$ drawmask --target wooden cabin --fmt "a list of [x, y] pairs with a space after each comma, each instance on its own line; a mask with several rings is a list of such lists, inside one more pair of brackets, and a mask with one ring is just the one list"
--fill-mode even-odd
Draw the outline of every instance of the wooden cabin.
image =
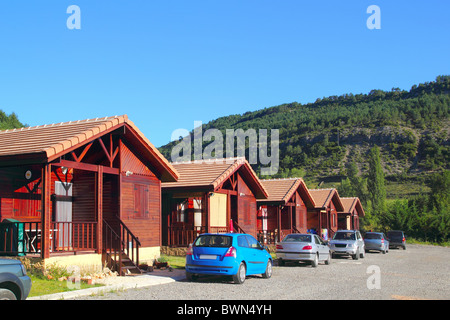
[[329, 189], [309, 189], [310, 193], [314, 199], [315, 207], [314, 209], [308, 209], [307, 225], [310, 232], [315, 232], [326, 240], [331, 238], [338, 229], [338, 212], [342, 212], [344, 208], [337, 190], [333, 188]]
[[139, 259], [149, 261], [159, 256], [161, 241], [161, 182], [177, 181], [178, 174], [172, 166], [127, 117], [123, 115], [10, 130], [0, 132], [0, 253], [4, 255], [22, 255], [39, 256], [46, 261], [56, 261], [69, 264], [83, 263], [89, 265], [106, 264], [115, 269], [126, 268], [125, 262], [137, 264]]
[[307, 209], [315, 209], [315, 203], [303, 179], [299, 178], [292, 178], [290, 179], [272, 179], [260, 180], [270, 196], [266, 199], [258, 200], [258, 237], [261, 242], [267, 244], [275, 243], [277, 241], [281, 241], [287, 234], [294, 233], [307, 233]]
[[359, 219], [365, 215], [362, 205], [358, 197], [341, 197], [341, 201], [345, 209], [341, 212], [338, 212], [338, 225], [339, 229], [352, 230], [359, 230], [360, 226]]
[[215, 233], [236, 232], [247, 233], [257, 237], [257, 199], [266, 199], [268, 194], [248, 162], [243, 158], [224, 159], [183, 162], [172, 164], [179, 174], [178, 182], [164, 182], [162, 186], [163, 200], [162, 206], [163, 210], [163, 244], [170, 246], [186, 246], [194, 240], [199, 234], [208, 232]]

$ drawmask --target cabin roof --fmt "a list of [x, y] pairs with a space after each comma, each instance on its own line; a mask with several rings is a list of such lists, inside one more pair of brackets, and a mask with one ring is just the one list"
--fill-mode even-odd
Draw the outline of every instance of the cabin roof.
[[314, 208], [315, 206], [314, 200], [311, 195], [303, 179], [301, 178], [288, 178], [286, 179], [265, 179], [261, 180], [262, 184], [266, 189], [269, 194], [269, 197], [259, 201], [266, 203], [271, 202], [275, 203], [286, 204], [298, 189], [303, 200], [308, 207]]
[[344, 209], [342, 213], [350, 214], [353, 210], [357, 210], [359, 216], [365, 216], [365, 212], [364, 211], [361, 203], [358, 197], [342, 197], [341, 199]]
[[268, 194], [265, 188], [248, 162], [243, 156], [236, 158], [229, 158], [193, 161], [181, 162], [174, 162], [172, 164], [179, 174], [179, 179], [175, 182], [162, 183], [162, 188], [166, 190], [174, 189], [181, 190], [187, 190], [195, 188], [201, 188], [213, 191], [221, 187], [222, 183], [232, 176], [234, 172], [238, 171], [252, 191], [257, 199], [263, 199], [267, 198]]
[[[50, 162], [70, 151], [94, 140], [121, 127], [126, 127], [125, 132], [128, 135], [135, 145], [140, 145], [140, 149], [146, 157], [159, 172], [163, 181], [173, 181], [177, 179], [178, 175], [175, 169], [158, 150], [143, 134], [126, 115], [64, 122], [55, 124], [35, 126], [26, 128], [14, 129], [0, 131], [0, 166], [22, 161], [35, 162], [39, 163]], [[127, 132], [127, 128], [131, 133]]]
[[345, 209], [344, 208], [338, 193], [336, 189], [335, 188], [331, 188], [329, 189], [311, 189], [309, 190], [315, 202], [316, 206], [315, 208], [319, 209], [320, 208], [325, 208], [329, 206], [331, 201], [334, 201], [337, 212], [341, 212]]

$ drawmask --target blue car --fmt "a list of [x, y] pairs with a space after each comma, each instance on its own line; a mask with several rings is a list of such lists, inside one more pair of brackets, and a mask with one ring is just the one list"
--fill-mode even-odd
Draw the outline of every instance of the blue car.
[[264, 247], [251, 235], [238, 233], [228, 233], [224, 234], [201, 234], [188, 249], [186, 256], [186, 278], [191, 281], [198, 275], [202, 274], [209, 275], [227, 275], [232, 276], [234, 282], [241, 285], [245, 280], [246, 276], [251, 275], [260, 274], [265, 278], [270, 278], [272, 274], [272, 257]]

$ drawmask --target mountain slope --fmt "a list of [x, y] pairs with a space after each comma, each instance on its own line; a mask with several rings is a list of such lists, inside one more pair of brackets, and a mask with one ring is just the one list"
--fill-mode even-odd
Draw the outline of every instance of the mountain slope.
[[[408, 92], [394, 87], [391, 91], [373, 90], [367, 94], [348, 94], [318, 99], [314, 103], [302, 104], [295, 102], [243, 114], [222, 117], [203, 125], [203, 131], [213, 128], [221, 130], [224, 136], [226, 129], [268, 129], [279, 129], [280, 137], [280, 170], [275, 177], [285, 177], [300, 174], [317, 179], [345, 175], [345, 169], [351, 161], [355, 161], [362, 175], [366, 173], [367, 168], [366, 158], [368, 150], [376, 144], [380, 147], [385, 172], [387, 176], [405, 175], [420, 175], [439, 170], [449, 169], [450, 151], [449, 146], [450, 76], [438, 76], [435, 81], [414, 85]], [[173, 142], [159, 148], [161, 152], [170, 160], [172, 147], [179, 142]], [[260, 173], [260, 165], [253, 165], [256, 172]]]

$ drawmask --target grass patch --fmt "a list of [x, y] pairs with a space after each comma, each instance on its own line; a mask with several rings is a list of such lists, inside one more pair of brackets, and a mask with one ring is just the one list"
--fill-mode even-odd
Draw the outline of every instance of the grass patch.
[[170, 266], [175, 269], [179, 268], [180, 269], [184, 269], [185, 267], [185, 256], [180, 256], [164, 255], [160, 255], [168, 262], [169, 266]]
[[31, 273], [30, 277], [32, 281], [32, 285], [29, 297], [41, 296], [44, 295], [63, 292], [71, 291], [90, 288], [95, 287], [103, 286], [104, 285], [97, 284], [93, 285], [89, 285], [81, 281], [81, 282], [75, 284], [73, 283], [68, 283], [67, 281], [49, 280], [43, 278], [39, 276], [33, 275]]

